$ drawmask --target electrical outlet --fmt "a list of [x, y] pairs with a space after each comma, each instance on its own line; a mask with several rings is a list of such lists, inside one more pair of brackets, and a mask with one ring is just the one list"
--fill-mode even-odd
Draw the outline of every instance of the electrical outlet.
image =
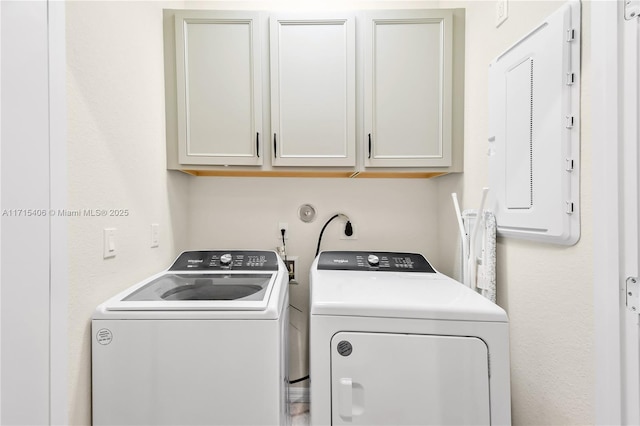
[[288, 223], [286, 222], [278, 222], [277, 235], [278, 240], [281, 241], [282, 241], [282, 235], [281, 230], [284, 229], [285, 231], [284, 239], [287, 240], [288, 240]]
[[496, 27], [499, 27], [508, 17], [508, 0], [496, 0]]
[[350, 236], [346, 235], [345, 231], [346, 223], [347, 222], [342, 222], [340, 226], [339, 227], [339, 238], [342, 240], [356, 240], [357, 238], [357, 229], [356, 225], [352, 222], [351, 223], [352, 231], [352, 235]]

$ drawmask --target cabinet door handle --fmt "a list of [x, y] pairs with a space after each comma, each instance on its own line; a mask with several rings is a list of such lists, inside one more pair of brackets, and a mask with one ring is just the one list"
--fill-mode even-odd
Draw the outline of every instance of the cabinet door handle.
[[277, 144], [276, 133], [274, 133], [273, 143], [274, 153], [274, 157], [278, 158], [277, 157]]
[[260, 152], [259, 147], [260, 149], [259, 140], [259, 132], [257, 132], [256, 137], [256, 150], [257, 158], [260, 158]]
[[372, 151], [372, 142], [371, 133], [369, 133], [368, 136], [368, 158], [371, 159]]

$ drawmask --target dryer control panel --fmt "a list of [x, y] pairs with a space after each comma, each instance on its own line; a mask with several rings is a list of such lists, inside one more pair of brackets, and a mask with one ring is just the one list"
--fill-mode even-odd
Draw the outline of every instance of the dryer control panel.
[[436, 272], [426, 259], [421, 254], [398, 252], [373, 252], [351, 251], [327, 251], [321, 253], [318, 260], [317, 269], [322, 270], [365, 271], [385, 271], [434, 273]]
[[236, 270], [249, 271], [278, 271], [278, 264], [276, 252], [266, 251], [250, 251], [228, 250], [226, 251], [191, 251], [183, 252], [169, 269], [173, 271], [177, 270], [184, 271], [192, 270], [201, 271]]

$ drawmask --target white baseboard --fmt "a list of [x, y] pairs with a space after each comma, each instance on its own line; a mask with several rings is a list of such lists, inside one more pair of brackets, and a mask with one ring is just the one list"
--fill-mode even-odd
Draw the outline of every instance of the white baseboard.
[[299, 402], [306, 403], [310, 402], [310, 393], [308, 387], [299, 387], [289, 386], [289, 398], [291, 402]]

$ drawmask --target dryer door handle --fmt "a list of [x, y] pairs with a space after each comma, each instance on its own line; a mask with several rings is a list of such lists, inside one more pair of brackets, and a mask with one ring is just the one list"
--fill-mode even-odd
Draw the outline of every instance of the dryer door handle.
[[339, 383], [339, 393], [338, 397], [339, 399], [338, 403], [339, 405], [338, 410], [340, 417], [346, 420], [351, 420], [353, 413], [353, 383], [351, 378], [340, 378]]

